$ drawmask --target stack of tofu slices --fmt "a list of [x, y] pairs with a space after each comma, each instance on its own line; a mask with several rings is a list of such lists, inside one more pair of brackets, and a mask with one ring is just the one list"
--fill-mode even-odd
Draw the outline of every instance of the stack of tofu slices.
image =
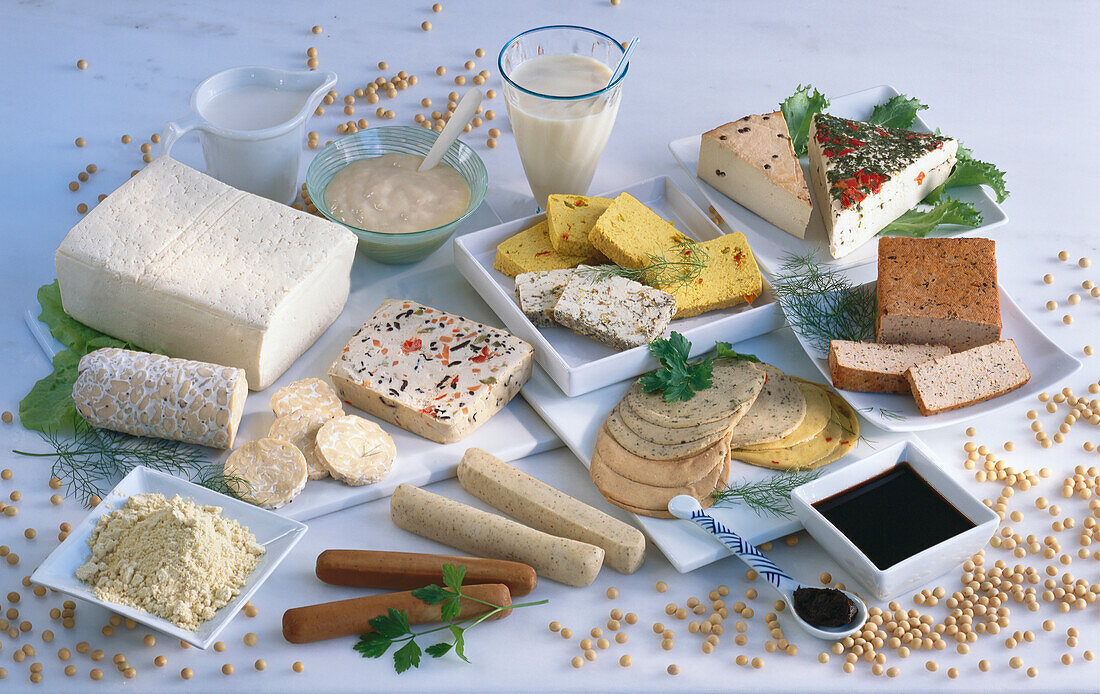
[[690, 494], [705, 507], [711, 505], [713, 492], [724, 488], [729, 481], [731, 459], [777, 470], [816, 468], [839, 459], [857, 445], [859, 425], [852, 409], [825, 387], [788, 376], [774, 366], [742, 359], [719, 359], [714, 362], [712, 387], [697, 392], [690, 400], [669, 402], [659, 393], [645, 392], [637, 380], [605, 421], [598, 434], [589, 472], [595, 485], [610, 502], [640, 515], [668, 518], [667, 503], [679, 494]]

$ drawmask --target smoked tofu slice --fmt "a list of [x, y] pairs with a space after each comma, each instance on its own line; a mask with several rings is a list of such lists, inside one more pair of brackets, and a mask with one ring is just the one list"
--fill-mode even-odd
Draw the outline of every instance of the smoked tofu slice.
[[175, 357], [210, 362], [244, 369], [251, 390], [262, 390], [278, 378], [327, 328], [340, 313], [348, 296], [350, 270], [356, 248], [356, 237], [343, 227], [272, 201], [233, 188], [163, 155], [140, 171], [89, 212], [67, 235], [54, 256], [64, 310], [75, 319], [106, 334]]
[[447, 443], [458, 442], [502, 409], [517, 393], [530, 376], [533, 364], [533, 349], [528, 343], [502, 330], [408, 300], [386, 299], [350, 340], [328, 372], [341, 398], [356, 408], [432, 441]]
[[886, 226], [916, 205], [948, 177], [956, 161], [958, 142], [951, 138], [870, 124], [819, 113], [814, 115], [810, 125], [809, 151], [811, 177], [819, 210], [829, 237], [830, 252], [833, 258], [843, 257], [873, 238]]
[[698, 173], [699, 177], [731, 199], [797, 238], [804, 238], [812, 209], [809, 191], [801, 166], [793, 148], [786, 122], [780, 111], [767, 114], [747, 116], [704, 133], [701, 139]]

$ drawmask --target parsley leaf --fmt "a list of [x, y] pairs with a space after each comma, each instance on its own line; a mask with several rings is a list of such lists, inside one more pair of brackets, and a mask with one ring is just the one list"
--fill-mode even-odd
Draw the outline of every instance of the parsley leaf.
[[453, 593], [435, 584], [431, 584], [414, 590], [410, 592], [413, 596], [430, 605], [438, 604], [451, 598]]
[[441, 657], [450, 651], [452, 644], [445, 642], [440, 642], [430, 646], [425, 649], [425, 652], [433, 658], [437, 658]]
[[456, 655], [466, 662], [469, 662], [468, 658], [464, 655], [464, 629], [454, 625], [450, 625], [450, 630], [455, 639], [454, 644], [454, 648]]
[[712, 384], [713, 358], [703, 359], [688, 363], [687, 359], [690, 353], [691, 344], [682, 334], [673, 331], [668, 339], [659, 339], [650, 343], [649, 348], [652, 355], [658, 359], [662, 368], [650, 372], [642, 376], [640, 383], [644, 392], [662, 392], [665, 400], [669, 402], [690, 400], [697, 391], [710, 388]]
[[392, 639], [383, 636], [376, 632], [369, 632], [362, 635], [359, 641], [352, 647], [365, 657], [372, 658], [379, 658], [389, 649], [392, 644]]
[[892, 97], [886, 101], [875, 106], [867, 122], [876, 125], [895, 128], [911, 129], [918, 111], [927, 110], [928, 106], [922, 103], [917, 99], [902, 94]]
[[385, 638], [392, 639], [401, 636], [409, 631], [409, 624], [406, 612], [390, 608], [387, 615], [379, 615], [369, 620], [370, 626], [374, 629], [376, 633]]
[[823, 112], [829, 105], [829, 100], [811, 85], [799, 86], [795, 93], [780, 103], [780, 109], [785, 119], [796, 155], [803, 156], [806, 152], [811, 118], [814, 114]]
[[730, 358], [738, 360], [746, 360], [751, 362], [760, 363], [760, 359], [754, 355], [750, 354], [741, 354], [732, 349], [731, 344], [724, 342], [715, 342], [716, 354], [716, 358]]
[[442, 565], [442, 577], [445, 585], [457, 594], [460, 592], [466, 571], [465, 565], [456, 566], [450, 563]]
[[957, 163], [944, 183], [939, 186], [926, 196], [924, 202], [930, 204], [937, 202], [944, 196], [947, 188], [975, 185], [988, 185], [993, 191], [998, 203], [1003, 202], [1009, 195], [1004, 178], [1004, 172], [1000, 170], [993, 164], [962, 155], [963, 150], [960, 146], [960, 153]]
[[420, 646], [413, 640], [409, 640], [403, 647], [394, 652], [393, 657], [394, 661], [395, 670], [399, 675], [412, 667], [418, 667], [420, 662], [420, 657], [422, 652]]
[[951, 198], [945, 198], [929, 210], [910, 209], [879, 232], [880, 235], [903, 236], [922, 238], [926, 236], [938, 226], [944, 224], [955, 224], [974, 228], [981, 225], [983, 217], [972, 204]]

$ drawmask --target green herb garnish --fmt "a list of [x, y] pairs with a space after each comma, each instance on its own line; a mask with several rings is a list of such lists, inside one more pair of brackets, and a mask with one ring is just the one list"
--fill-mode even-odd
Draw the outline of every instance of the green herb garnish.
[[974, 228], [982, 225], [983, 217], [973, 204], [952, 198], [944, 198], [930, 209], [926, 210], [910, 209], [880, 231], [878, 235], [893, 236], [903, 236], [921, 238], [925, 237], [940, 225], [953, 224]]
[[772, 285], [781, 307], [792, 328], [809, 344], [817, 350], [826, 351], [832, 339], [863, 341], [871, 339], [874, 333], [876, 298], [874, 289], [868, 286], [854, 286], [843, 272], [826, 268], [817, 262], [815, 252], [804, 255], [787, 254], [774, 276]]
[[214, 461], [207, 450], [201, 447], [155, 438], [140, 437], [93, 427], [77, 416], [71, 432], [48, 431], [40, 434], [51, 450], [43, 452], [12, 451], [17, 455], [53, 458], [51, 476], [60, 479], [66, 487], [66, 495], [74, 497], [87, 507], [93, 495], [103, 498], [128, 472], [139, 465], [170, 474], [182, 475], [192, 482], [221, 493], [238, 497], [247, 491], [248, 483], [243, 479], [225, 475], [223, 465]]
[[918, 111], [927, 110], [928, 106], [922, 103], [917, 99], [903, 94], [899, 94], [882, 103], [876, 105], [866, 122], [877, 125], [908, 130], [912, 128]]
[[712, 496], [714, 506], [742, 504], [761, 516], [789, 517], [795, 514], [790, 502], [791, 492], [796, 488], [817, 478], [822, 472], [821, 468], [810, 470], [793, 469], [785, 472], [779, 472], [765, 479], [728, 486], [724, 489], [715, 489]]
[[664, 288], [682, 286], [690, 283], [697, 279], [705, 268], [709, 259], [709, 255], [706, 250], [694, 242], [679, 245], [668, 250], [665, 255], [649, 254], [647, 264], [640, 268], [629, 268], [614, 263], [587, 267], [583, 271], [587, 277], [593, 281], [602, 281], [614, 276], [622, 277], [652, 286]]
[[688, 362], [691, 344], [682, 334], [673, 331], [668, 339], [658, 339], [649, 344], [650, 353], [660, 362], [662, 368], [649, 372], [639, 379], [644, 392], [661, 392], [667, 402], [691, 400], [697, 391], [712, 387], [713, 357]]
[[715, 342], [716, 358], [729, 358], [737, 360], [743, 360], [758, 363], [762, 362], [756, 355], [748, 354], [743, 354], [735, 351], [729, 343], [723, 342]]
[[[442, 626], [418, 631], [412, 631], [406, 612], [391, 608], [387, 615], [380, 615], [368, 620], [374, 631], [362, 634], [353, 648], [364, 657], [379, 658], [395, 645], [404, 644], [393, 653], [394, 670], [400, 674], [411, 668], [419, 667], [422, 653], [426, 653], [433, 658], [439, 658], [452, 650], [464, 661], [469, 662], [465, 654], [464, 632], [504, 610], [547, 604], [547, 600], [500, 606], [471, 596], [462, 592], [462, 584], [466, 570], [464, 565], [444, 564], [442, 568], [444, 587], [434, 584], [411, 591], [412, 595], [429, 605], [440, 605], [442, 620], [448, 623]], [[477, 602], [492, 608], [484, 614], [459, 621], [460, 598]], [[428, 634], [445, 630], [450, 632], [453, 640], [439, 642], [422, 650], [415, 639]]]
[[802, 156], [806, 154], [811, 117], [816, 113], [822, 113], [829, 105], [829, 100], [811, 85], [799, 86], [795, 93], [780, 103], [780, 108], [787, 125], [796, 156]]
[[990, 187], [993, 191], [998, 203], [1002, 203], [1009, 195], [1005, 181], [1005, 173], [992, 164], [973, 158], [971, 151], [960, 144], [956, 164], [946, 181], [931, 192], [923, 201], [928, 204], [937, 203], [945, 193], [946, 189], [950, 188], [974, 185], [985, 185]]

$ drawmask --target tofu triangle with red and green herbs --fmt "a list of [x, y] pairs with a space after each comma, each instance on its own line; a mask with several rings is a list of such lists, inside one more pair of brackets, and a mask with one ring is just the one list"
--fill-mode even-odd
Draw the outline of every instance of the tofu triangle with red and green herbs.
[[958, 141], [942, 136], [876, 125], [819, 113], [814, 115], [810, 126], [809, 149], [811, 176], [818, 207], [828, 233], [830, 252], [833, 258], [843, 257], [873, 238], [890, 223], [916, 205], [948, 177], [956, 161]]

